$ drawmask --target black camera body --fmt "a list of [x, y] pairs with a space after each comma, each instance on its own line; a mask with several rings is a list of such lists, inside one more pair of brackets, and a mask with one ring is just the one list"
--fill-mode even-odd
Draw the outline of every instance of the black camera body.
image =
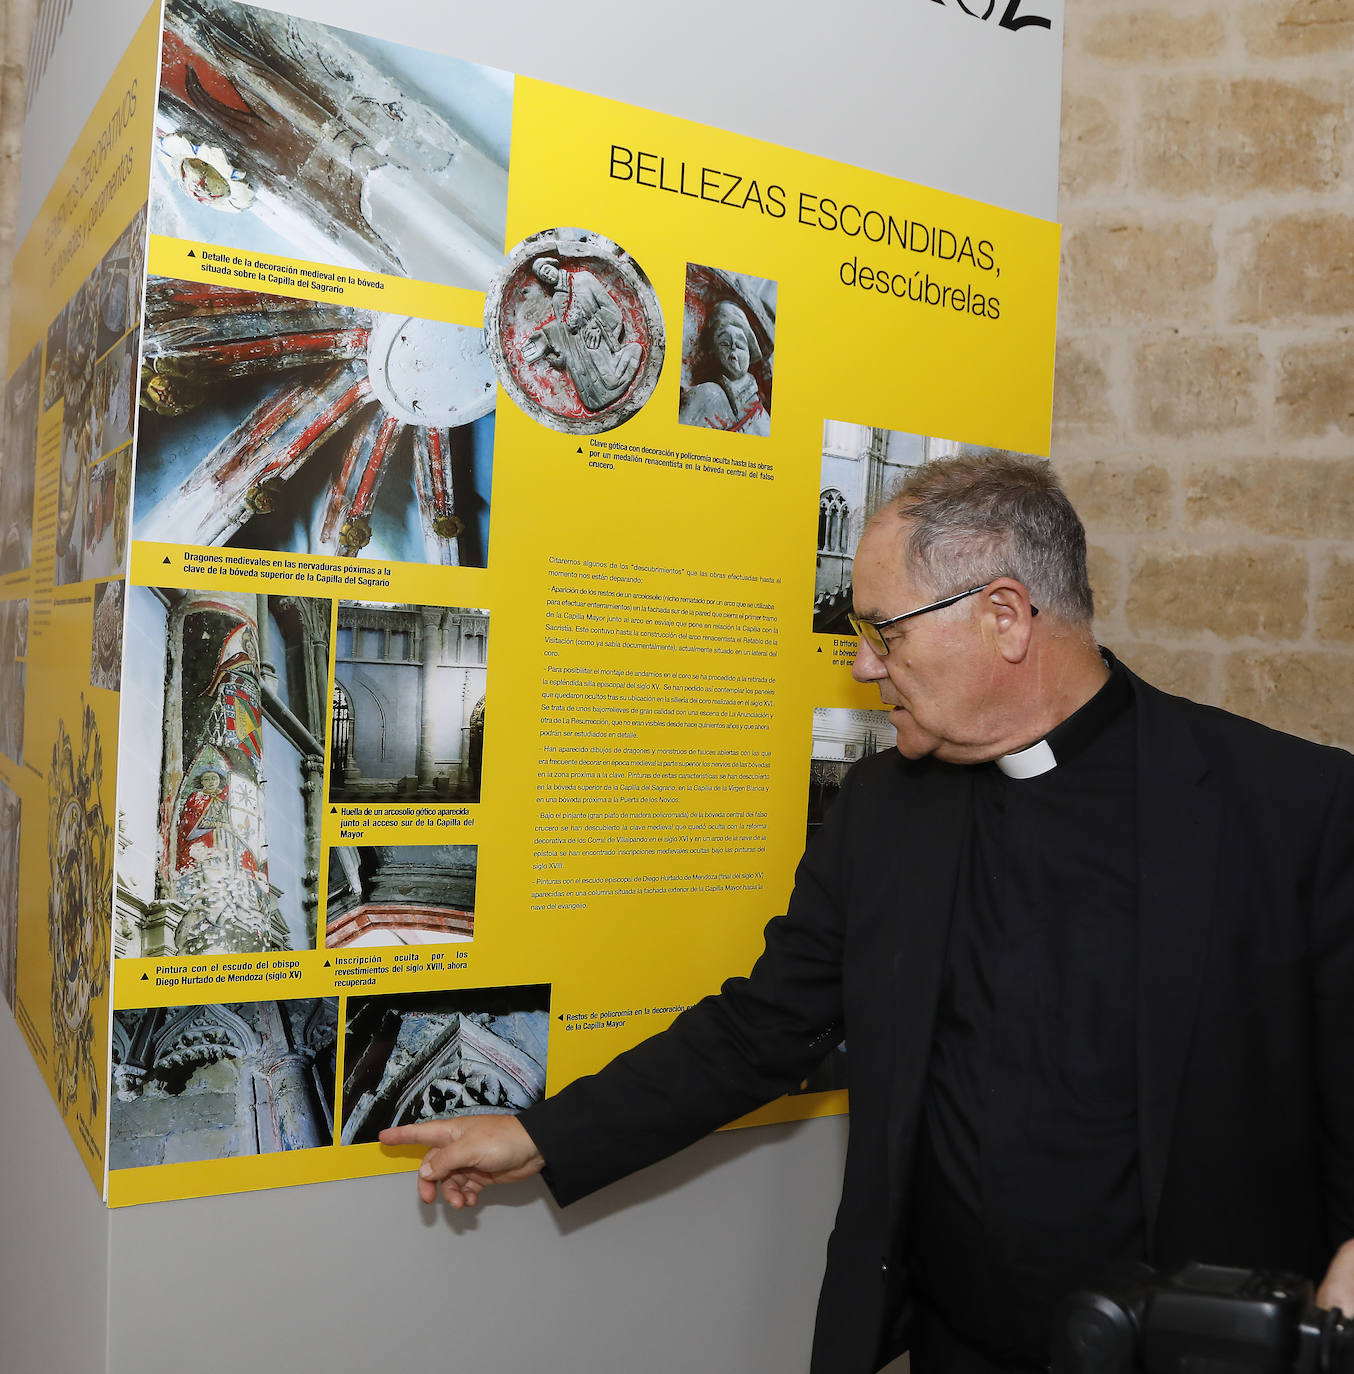
[[1192, 1263], [1166, 1278], [1142, 1265], [1114, 1281], [1080, 1290], [1061, 1302], [1055, 1314], [1052, 1349], [1052, 1374], [1291, 1374], [1354, 1374], [1354, 1324], [1339, 1311], [1315, 1307], [1311, 1281], [1280, 1271], [1239, 1269]]

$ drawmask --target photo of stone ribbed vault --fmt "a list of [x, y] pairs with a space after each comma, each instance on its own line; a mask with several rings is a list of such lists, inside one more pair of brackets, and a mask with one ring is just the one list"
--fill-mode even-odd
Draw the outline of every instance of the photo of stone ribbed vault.
[[114, 924], [114, 954], [128, 957], [238, 953], [310, 948], [316, 943], [328, 640], [332, 602], [312, 598], [140, 587], [128, 591], [123, 697], [124, 725], [119, 778], [119, 835]]
[[109, 1163], [114, 1169], [272, 1153], [331, 1145], [337, 1038], [337, 998], [312, 999], [124, 1010], [114, 1013], [112, 1033], [114, 1095], [110, 1108]]

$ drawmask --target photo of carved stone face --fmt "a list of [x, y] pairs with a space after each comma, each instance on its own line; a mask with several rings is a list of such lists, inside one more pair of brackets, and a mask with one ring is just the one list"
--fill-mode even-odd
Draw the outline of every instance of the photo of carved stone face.
[[125, 844], [119, 852], [114, 912], [114, 954], [131, 957], [260, 952], [314, 947], [317, 933], [325, 698], [331, 602], [309, 598], [173, 589], [130, 588], [127, 593], [126, 646], [122, 690], [136, 728], [124, 732], [118, 792]]
[[478, 855], [477, 845], [333, 846], [329, 852], [325, 945], [329, 948], [466, 943], [473, 939]]
[[153, 277], [148, 284], [137, 447], [134, 538], [452, 566], [486, 566], [497, 386], [480, 329], [200, 283]]
[[717, 268], [688, 263], [685, 296], [680, 424], [764, 437], [770, 434], [777, 282]]
[[15, 1005], [18, 929], [21, 798], [0, 781], [0, 990], [12, 1011]]
[[123, 602], [124, 584], [120, 579], [103, 583], [94, 592], [93, 629], [91, 651], [91, 685], [117, 691], [120, 685], [123, 637]]
[[103, 578], [120, 569], [115, 565], [114, 556], [115, 548], [116, 502], [118, 487], [119, 456], [115, 454], [105, 458], [91, 467], [86, 480], [87, 506], [84, 525], [85, 547], [82, 568], [82, 581]]
[[3, 479], [0, 483], [0, 575], [29, 567], [31, 558], [42, 347], [40, 343], [33, 348], [9, 380], [5, 393]]
[[513, 78], [507, 73], [229, 0], [170, 0], [165, 9], [150, 219], [153, 232], [232, 247], [485, 290], [504, 250]]
[[333, 708], [331, 721], [329, 799], [374, 802], [417, 798], [433, 802], [477, 802], [481, 796], [489, 611], [472, 608], [372, 604], [340, 601], [337, 612]]
[[115, 1091], [110, 1107], [109, 1166], [114, 1169], [248, 1156], [332, 1145], [338, 1014], [337, 998], [321, 998], [115, 1011], [111, 1036]]
[[498, 378], [513, 401], [536, 421], [565, 434], [593, 434], [613, 429], [635, 415], [648, 399], [657, 382], [666, 348], [662, 314], [649, 279], [629, 254], [610, 240], [582, 229], [558, 229], [531, 236], [511, 251], [507, 262], [492, 283], [486, 300], [485, 330]]
[[341, 1143], [374, 1142], [381, 1128], [463, 1115], [518, 1112], [544, 1098], [550, 986], [540, 985], [347, 998]]
[[0, 751], [17, 764], [22, 764], [26, 697], [26, 647], [28, 612], [28, 599], [22, 598], [0, 603]]

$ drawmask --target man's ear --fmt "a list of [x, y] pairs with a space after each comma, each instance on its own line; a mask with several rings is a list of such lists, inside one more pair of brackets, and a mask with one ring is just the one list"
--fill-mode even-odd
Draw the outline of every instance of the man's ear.
[[1031, 605], [1028, 590], [1015, 578], [1003, 577], [992, 581], [980, 596], [984, 626], [992, 636], [997, 650], [1009, 664], [1021, 663], [1028, 655], [1032, 641], [1034, 617], [1037, 613]]

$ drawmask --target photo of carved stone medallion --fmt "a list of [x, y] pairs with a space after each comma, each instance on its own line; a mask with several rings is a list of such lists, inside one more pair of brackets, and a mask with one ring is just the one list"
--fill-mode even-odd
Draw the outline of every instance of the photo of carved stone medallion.
[[680, 424], [765, 437], [770, 434], [777, 282], [740, 273], [689, 263], [687, 268], [684, 310]]
[[93, 710], [85, 704], [78, 746], [67, 732], [64, 721], [58, 722], [49, 775], [48, 855], [50, 859], [49, 938], [52, 961], [51, 1006], [54, 1058], [54, 1090], [59, 1106], [67, 1113], [84, 1100], [91, 1120], [98, 1113], [103, 1072], [94, 1059], [96, 1002], [106, 990], [108, 967], [108, 919], [112, 895], [112, 831], [104, 807], [102, 742]]
[[491, 284], [486, 303], [485, 330], [498, 379], [513, 401], [537, 422], [567, 434], [595, 434], [616, 428], [637, 413], [654, 391], [665, 355], [665, 333], [658, 299], [644, 271], [622, 248], [600, 235], [577, 229], [558, 229], [535, 234], [517, 246]]

